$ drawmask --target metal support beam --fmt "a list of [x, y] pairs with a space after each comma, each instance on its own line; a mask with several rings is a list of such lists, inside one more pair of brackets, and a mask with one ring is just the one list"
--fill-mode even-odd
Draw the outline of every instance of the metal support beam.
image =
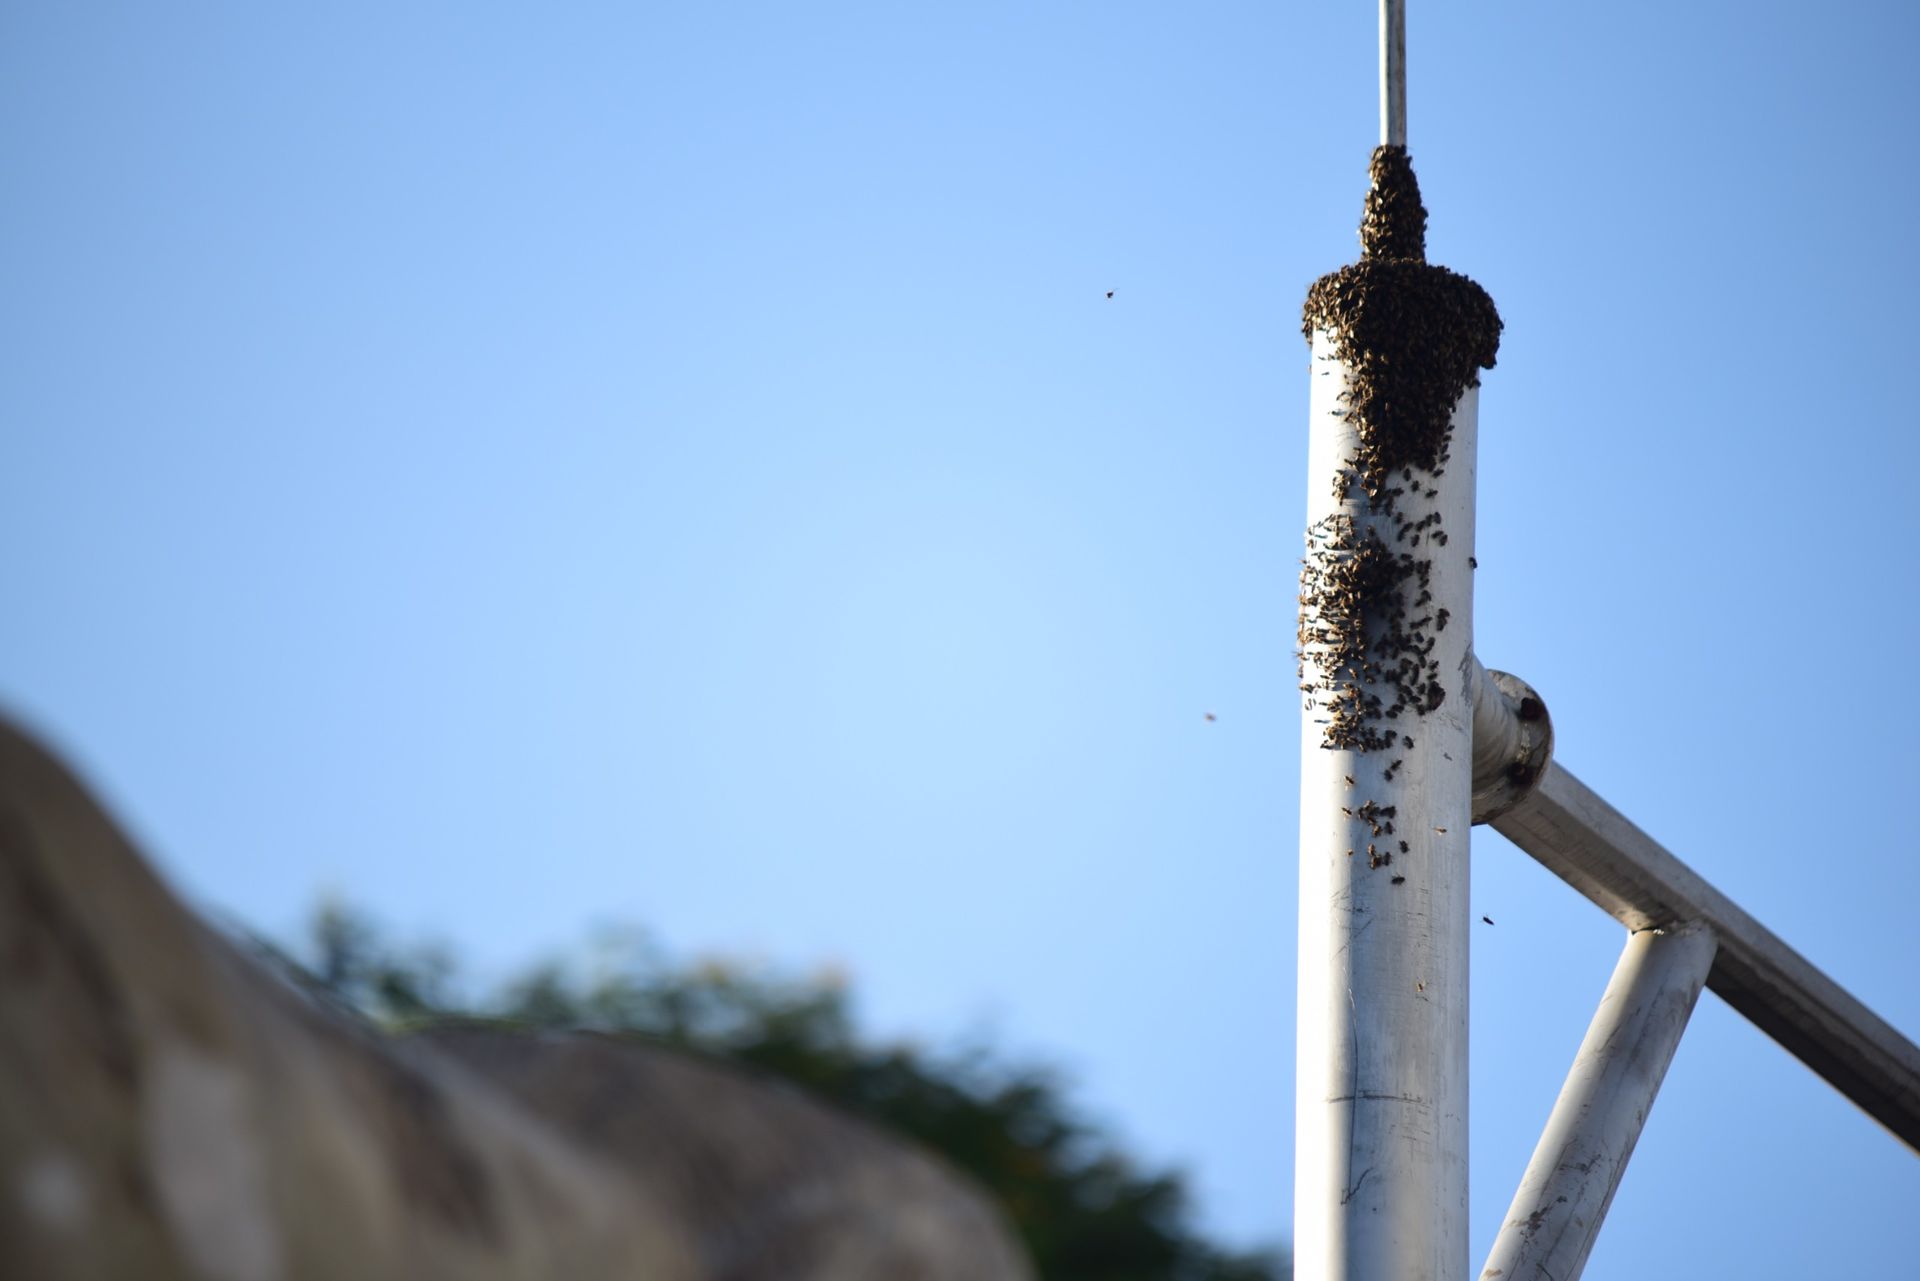
[[1670, 931], [1646, 929], [1630, 936], [1525, 1173], [1481, 1275], [1481, 1281], [1575, 1281], [1583, 1269], [1596, 1236], [1714, 960], [1717, 945], [1710, 930], [1689, 924]]
[[1719, 939], [1719, 951], [1707, 980], [1709, 988], [1916, 1151], [1920, 1151], [1920, 1049], [1638, 828], [1558, 764], [1552, 764], [1531, 795], [1493, 823], [1494, 828], [1634, 932], [1697, 920]]

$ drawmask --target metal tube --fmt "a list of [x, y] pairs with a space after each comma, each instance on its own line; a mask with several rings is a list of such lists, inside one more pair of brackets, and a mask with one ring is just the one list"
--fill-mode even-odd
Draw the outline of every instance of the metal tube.
[[1381, 0], [1380, 82], [1381, 86], [1382, 144], [1405, 147], [1407, 143], [1405, 59], [1405, 0]]
[[[1314, 546], [1314, 530], [1346, 529], [1348, 544], [1364, 543], [1370, 531], [1394, 548], [1397, 530], [1437, 514], [1444, 538], [1428, 538], [1413, 550], [1427, 563], [1420, 613], [1441, 612], [1442, 626], [1420, 637], [1443, 697], [1437, 706], [1381, 715], [1374, 728], [1392, 731], [1391, 746], [1328, 746], [1332, 709], [1313, 691], [1344, 679], [1327, 647], [1311, 639], [1338, 624], [1303, 591], [1301, 662], [1310, 700], [1303, 719], [1297, 1045], [1295, 1275], [1317, 1281], [1381, 1281], [1468, 1276], [1467, 1208], [1468, 870], [1473, 712], [1469, 692], [1477, 389], [1469, 386], [1455, 406], [1444, 476], [1420, 469], [1393, 511], [1375, 511], [1358, 485], [1329, 483], [1349, 470], [1361, 444], [1349, 406], [1354, 374], [1327, 331], [1311, 336], [1309, 559], [1343, 554]], [[1377, 672], [1353, 692], [1395, 702], [1394, 686]]]
[[1579, 1276], [1715, 958], [1715, 934], [1703, 926], [1689, 925], [1671, 930], [1644, 930], [1630, 936], [1513, 1200], [1504, 1225], [1480, 1275], [1484, 1281], [1572, 1281]]
[[1549, 765], [1537, 788], [1516, 808], [1494, 820], [1494, 828], [1632, 931], [1696, 919], [1710, 926], [1721, 943], [1707, 986], [1916, 1151], [1920, 1151], [1920, 1047], [1886, 1022], [1556, 763]]

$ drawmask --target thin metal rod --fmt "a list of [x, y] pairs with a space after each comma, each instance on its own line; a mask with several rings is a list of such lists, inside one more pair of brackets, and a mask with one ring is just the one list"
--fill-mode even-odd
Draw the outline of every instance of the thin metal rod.
[[1381, 0], [1380, 52], [1382, 144], [1403, 147], [1407, 144], [1405, 50], [1405, 0]]
[[1556, 763], [1522, 804], [1492, 822], [1498, 831], [1633, 931], [1699, 920], [1719, 938], [1720, 949], [1708, 979], [1709, 988], [1916, 1151], [1920, 1151], [1920, 1049]]
[[[1312, 341], [1308, 514], [1310, 530], [1336, 524], [1392, 541], [1396, 527], [1437, 516], [1451, 538], [1432, 542], [1427, 608], [1446, 611], [1454, 621], [1432, 638], [1434, 660], [1447, 688], [1436, 709], [1383, 722], [1396, 733], [1390, 750], [1327, 745], [1328, 705], [1310, 703], [1302, 728], [1294, 1274], [1322, 1281], [1400, 1281], [1403, 1277], [1465, 1277], [1471, 1265], [1467, 1238], [1468, 836], [1471, 824], [1472, 713], [1466, 681], [1471, 649], [1475, 459], [1478, 391], [1469, 387], [1455, 408], [1445, 474], [1421, 472], [1395, 512], [1375, 511], [1358, 485], [1330, 486], [1361, 451], [1356, 416], [1349, 412], [1354, 374], [1325, 330]], [[1315, 687], [1338, 672], [1321, 646], [1302, 642], [1303, 681]], [[1393, 702], [1393, 687], [1376, 677], [1365, 693]], [[1303, 629], [1326, 620], [1304, 604]]]
[[1644, 930], [1630, 936], [1527, 1168], [1481, 1275], [1482, 1281], [1574, 1281], [1580, 1275], [1717, 953], [1712, 931], [1691, 924], [1670, 931]]

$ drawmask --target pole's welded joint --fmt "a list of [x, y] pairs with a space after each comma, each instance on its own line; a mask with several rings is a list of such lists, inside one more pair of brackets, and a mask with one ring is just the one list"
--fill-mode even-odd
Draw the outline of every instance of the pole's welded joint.
[[1525, 800], [1544, 776], [1551, 759], [1553, 740], [1552, 724], [1543, 700], [1529, 684], [1507, 673], [1485, 668], [1476, 657], [1469, 657], [1467, 681], [1473, 713], [1472, 823], [1489, 824]]
[[1630, 936], [1513, 1200], [1500, 1233], [1480, 1275], [1482, 1281], [1572, 1281], [1580, 1275], [1719, 948], [1713, 930], [1697, 922], [1665, 929], [1645, 929]]

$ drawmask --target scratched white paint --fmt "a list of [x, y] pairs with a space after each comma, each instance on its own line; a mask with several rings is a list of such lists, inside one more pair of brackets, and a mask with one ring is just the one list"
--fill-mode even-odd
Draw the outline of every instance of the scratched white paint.
[[[1432, 605], [1449, 610], [1451, 623], [1433, 636], [1446, 701], [1435, 712], [1384, 722], [1414, 738], [1413, 746], [1366, 753], [1322, 747], [1324, 708], [1304, 715], [1302, 739], [1296, 1126], [1295, 1272], [1316, 1281], [1386, 1281], [1467, 1276], [1468, 835], [1470, 826], [1472, 719], [1467, 675], [1471, 657], [1477, 389], [1468, 389], [1456, 408], [1445, 475], [1400, 498], [1399, 514], [1415, 520], [1438, 510], [1448, 543], [1418, 550], [1431, 558]], [[1342, 413], [1348, 374], [1326, 333], [1315, 333], [1312, 344], [1308, 524], [1343, 511], [1366, 523], [1365, 501], [1351, 507], [1333, 499], [1331, 477], [1357, 449], [1354, 427]], [[1394, 837], [1377, 839], [1366, 820], [1346, 814], [1370, 800], [1396, 809]], [[1371, 868], [1365, 851], [1370, 840], [1393, 854], [1393, 863]], [[1392, 782], [1383, 777], [1393, 757], [1404, 760]], [[1306, 654], [1306, 678], [1315, 679], [1314, 657]]]
[[268, 1164], [258, 1138], [259, 1118], [253, 1114], [243, 1077], [221, 1061], [186, 1046], [168, 1044], [155, 1053], [145, 1083], [142, 1102], [148, 1172], [175, 1240], [191, 1264], [210, 1281], [279, 1281], [285, 1274], [281, 1241], [267, 1194]]

